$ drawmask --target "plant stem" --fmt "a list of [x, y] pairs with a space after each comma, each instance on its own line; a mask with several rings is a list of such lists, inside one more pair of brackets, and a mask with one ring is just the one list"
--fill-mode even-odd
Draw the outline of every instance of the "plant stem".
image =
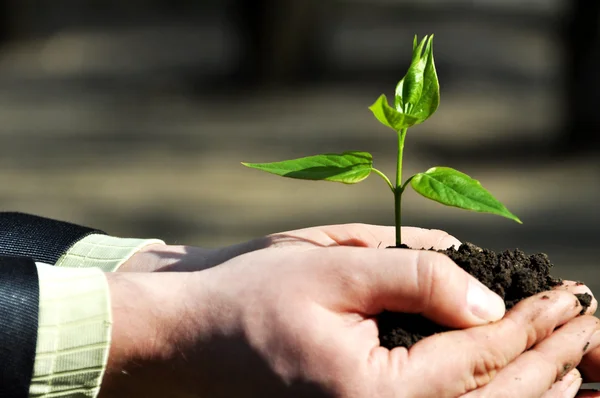
[[408, 185], [413, 179], [414, 177], [415, 179], [416, 175], [414, 175], [412, 176], [405, 181], [402, 185], [401, 190], [404, 191]]
[[403, 129], [398, 132], [398, 140], [397, 163], [396, 186], [397, 187], [401, 187], [402, 177], [403, 154], [404, 147], [404, 143], [407, 131], [407, 129]]
[[395, 189], [388, 177], [382, 172], [377, 169], [373, 168], [371, 170], [380, 176], [381, 176], [390, 188], [392, 192], [395, 192]]
[[395, 230], [396, 240], [395, 238], [396, 247], [400, 246], [402, 241], [401, 232], [401, 200], [402, 192], [398, 187], [394, 191], [395, 216]]
[[401, 229], [402, 214], [401, 211], [401, 201], [404, 188], [402, 185], [402, 173], [403, 157], [404, 143], [407, 131], [407, 128], [398, 131], [398, 143], [397, 162], [396, 185], [394, 189], [395, 215], [396, 246], [398, 247], [402, 244]]

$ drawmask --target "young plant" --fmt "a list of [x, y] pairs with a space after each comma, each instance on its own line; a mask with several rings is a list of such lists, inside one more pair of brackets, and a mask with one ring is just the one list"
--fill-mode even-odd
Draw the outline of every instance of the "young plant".
[[271, 163], [242, 163], [243, 165], [285, 177], [308, 180], [320, 180], [354, 184], [366, 179], [371, 173], [377, 174], [386, 182], [393, 194], [395, 207], [396, 246], [401, 246], [401, 223], [402, 219], [401, 202], [403, 193], [409, 184], [418, 193], [427, 198], [445, 205], [473, 211], [500, 215], [520, 223], [522, 222], [497, 200], [476, 180], [463, 173], [448, 167], [434, 167], [424, 172], [416, 174], [402, 182], [402, 172], [404, 145], [408, 128], [421, 123], [428, 119], [438, 109], [440, 98], [440, 89], [433, 56], [433, 35], [424, 37], [419, 43], [415, 35], [413, 47], [412, 61], [406, 74], [396, 87], [393, 107], [389, 105], [386, 96], [382, 94], [369, 109], [380, 123], [394, 130], [397, 135], [397, 163], [395, 184], [381, 171], [373, 167], [373, 159], [370, 153], [353, 151], [340, 154], [324, 154]]

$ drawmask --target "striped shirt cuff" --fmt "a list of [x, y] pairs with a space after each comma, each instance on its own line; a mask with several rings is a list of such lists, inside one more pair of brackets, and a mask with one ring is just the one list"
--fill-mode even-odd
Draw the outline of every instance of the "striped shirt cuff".
[[97, 234], [93, 234], [87, 236], [74, 244], [67, 252], [60, 257], [56, 264], [57, 267], [80, 268], [90, 268], [94, 267], [99, 268], [105, 272], [114, 272], [132, 256], [142, 248], [148, 245], [155, 244], [164, 244], [163, 240], [153, 239], [136, 239], [120, 238]]
[[30, 397], [96, 397], [99, 391], [102, 378], [108, 357], [112, 324], [109, 289], [104, 273], [98, 268], [82, 269], [58, 268], [42, 263], [36, 263], [39, 277], [39, 314], [38, 335], [33, 379], [30, 388]]

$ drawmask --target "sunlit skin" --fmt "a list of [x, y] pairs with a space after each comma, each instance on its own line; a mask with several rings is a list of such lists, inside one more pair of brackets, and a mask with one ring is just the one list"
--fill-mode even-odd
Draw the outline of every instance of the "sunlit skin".
[[[574, 368], [585, 354], [600, 346], [597, 318], [577, 315], [581, 309], [573, 293], [590, 291], [584, 286], [569, 286], [524, 300], [505, 315], [501, 299], [485, 289], [482, 302], [468, 303], [468, 290], [480, 284], [440, 253], [412, 250], [384, 250], [395, 241], [394, 228], [353, 224], [312, 228], [276, 234], [232, 247], [212, 251], [179, 246], [154, 245], [135, 256], [123, 271], [136, 271], [136, 263], [147, 262], [156, 270], [194, 272], [121, 272], [107, 275], [113, 301], [114, 327], [110, 357], [100, 396], [189, 397], [432, 397], [575, 397], [574, 386], [582, 381]], [[375, 315], [383, 310], [420, 312], [439, 322], [463, 329], [426, 338], [408, 350], [400, 347], [390, 351], [379, 346]], [[443, 248], [459, 243], [445, 232], [404, 228], [404, 236], [409, 245]], [[589, 312], [596, 309], [595, 299]]]

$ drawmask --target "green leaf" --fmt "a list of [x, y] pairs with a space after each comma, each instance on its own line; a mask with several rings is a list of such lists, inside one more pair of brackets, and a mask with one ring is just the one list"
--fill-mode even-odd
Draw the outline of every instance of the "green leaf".
[[429, 118], [438, 108], [440, 101], [440, 88], [434, 61], [433, 50], [433, 36], [432, 34], [425, 50], [426, 62], [423, 74], [423, 85], [420, 98], [414, 105], [411, 110], [410, 114], [418, 118], [422, 122]]
[[346, 184], [355, 184], [367, 178], [371, 174], [373, 160], [371, 153], [353, 151], [340, 154], [325, 154], [306, 157], [278, 162], [268, 163], [241, 163], [245, 166], [264, 171], [281, 176], [291, 178], [309, 180], [322, 180], [345, 183]]
[[439, 87], [439, 83], [435, 66], [433, 52], [433, 35], [429, 36], [425, 36], [417, 46], [416, 36], [413, 46], [413, 57], [409, 68], [405, 76], [398, 84], [395, 91], [394, 107], [399, 112], [415, 117], [419, 121], [415, 124], [421, 123], [430, 117], [437, 110], [440, 100]]
[[389, 127], [397, 131], [410, 127], [419, 122], [418, 119], [414, 117], [398, 111], [389, 106], [386, 96], [382, 94], [373, 105], [369, 107], [378, 121], [384, 125]]
[[499, 215], [513, 220], [521, 224], [519, 218], [514, 215], [501, 203], [496, 199], [476, 180], [463, 173], [448, 167], [434, 167], [423, 173], [416, 174], [411, 180], [411, 185], [415, 191], [425, 197], [446, 205], [474, 211]]
[[409, 68], [406, 74], [399, 84], [396, 90], [396, 96], [401, 96], [401, 101], [404, 105], [403, 111], [406, 113], [411, 114], [410, 109], [420, 99], [423, 87], [424, 71], [426, 64], [426, 59], [423, 55], [423, 49], [430, 46], [430, 39], [426, 35], [413, 52], [413, 57]]
[[397, 84], [394, 97], [394, 107], [398, 112], [403, 113], [404, 113], [405, 108], [405, 104], [403, 100], [402, 94], [404, 82], [404, 78]]

